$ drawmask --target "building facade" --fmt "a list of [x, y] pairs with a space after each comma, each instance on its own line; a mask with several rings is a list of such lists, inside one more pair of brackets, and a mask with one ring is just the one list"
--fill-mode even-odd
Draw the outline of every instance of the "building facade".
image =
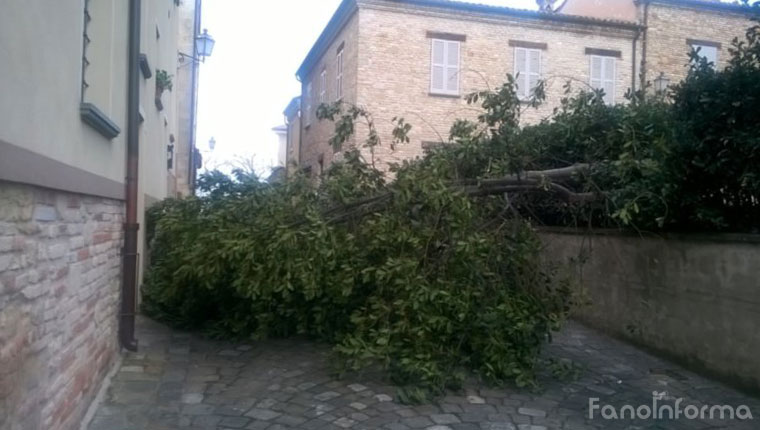
[[[527, 99], [538, 80], [546, 82], [546, 101], [537, 109], [525, 109], [522, 118], [525, 123], [534, 123], [550, 116], [564, 94], [564, 85], [569, 82], [576, 89], [604, 89], [606, 101], [611, 104], [624, 102], [627, 90], [640, 88], [661, 75], [674, 83], [686, 76], [689, 51], [695, 47], [718, 67], [723, 67], [731, 39], [742, 36], [750, 24], [750, 10], [742, 6], [704, 0], [566, 0], [553, 12], [530, 11], [445, 0], [347, 0], [342, 3], [298, 70], [297, 77], [302, 83], [301, 145], [298, 156], [290, 161], [317, 175], [346, 148], [331, 148], [329, 141], [335, 127], [332, 123], [315, 119], [317, 106], [339, 100], [366, 108], [371, 114], [384, 145], [376, 149], [374, 160], [379, 166], [422, 155], [425, 147], [448, 141], [449, 128], [456, 119], [475, 119], [480, 109], [465, 102], [466, 94], [502, 85], [508, 73], [517, 76], [518, 91]], [[394, 117], [402, 117], [413, 126], [409, 144], [397, 146], [395, 152], [389, 149]], [[356, 145], [367, 129], [360, 124], [354, 138], [347, 146]]]
[[[176, 193], [176, 169], [170, 163], [171, 147], [185, 119], [179, 112], [177, 96], [183, 84], [177, 83], [180, 15], [180, 1], [88, 0], [75, 2], [57, 1], [4, 2], [0, 16], [0, 234], [0, 429], [78, 429], [105, 376], [114, 365], [125, 342], [135, 311], [134, 299], [145, 259], [144, 212], [151, 204]], [[156, 84], [160, 74], [164, 85], [173, 80], [173, 89]], [[125, 286], [125, 279], [137, 282]]]

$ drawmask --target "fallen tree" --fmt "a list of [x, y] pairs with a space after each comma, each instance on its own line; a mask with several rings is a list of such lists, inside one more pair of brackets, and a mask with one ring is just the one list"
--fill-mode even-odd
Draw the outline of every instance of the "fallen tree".
[[[541, 349], [574, 305], [572, 290], [561, 270], [542, 264], [535, 223], [653, 229], [757, 231], [760, 218], [760, 131], [754, 114], [760, 109], [760, 35], [752, 28], [748, 44], [736, 44], [728, 68], [717, 72], [703, 61], [695, 61], [685, 82], [675, 87], [669, 96], [653, 99], [630, 93], [628, 105], [606, 106], [601, 92], [568, 94], [551, 119], [524, 128], [519, 125], [520, 111], [528, 106], [517, 97], [512, 77], [498, 90], [469, 96], [484, 108], [477, 121], [456, 121], [448, 143], [420, 159], [391, 166], [392, 182], [374, 167], [374, 149], [381, 144], [370, 115], [359, 107], [338, 104], [319, 107], [319, 116], [336, 122], [335, 147], [343, 145], [354, 132], [354, 121], [364, 120], [370, 130], [362, 149], [352, 149], [318, 181], [300, 174], [281, 184], [267, 184], [237, 171], [234, 179], [216, 172], [200, 178], [201, 197], [166, 201], [151, 209], [148, 236], [153, 251], [144, 291], [145, 312], [178, 326], [204, 329], [214, 336], [238, 338], [307, 335], [333, 344], [337, 362], [343, 370], [380, 365], [400, 388], [403, 399], [418, 400], [458, 385], [471, 372], [491, 382], [534, 386]], [[408, 143], [409, 124], [397, 118], [391, 146]]]

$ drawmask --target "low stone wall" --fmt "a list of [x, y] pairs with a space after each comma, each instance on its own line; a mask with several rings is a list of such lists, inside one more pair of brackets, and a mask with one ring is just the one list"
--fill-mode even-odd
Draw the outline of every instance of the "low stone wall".
[[751, 390], [760, 389], [760, 253], [760, 235], [732, 235], [645, 237], [608, 232], [585, 233], [544, 230], [541, 235], [546, 247], [545, 256], [551, 260], [571, 263], [580, 282], [580, 289], [592, 303], [578, 311], [577, 317], [590, 325], [657, 351], [699, 371], [705, 371]]
[[118, 353], [117, 322], [120, 278], [123, 206], [122, 202], [0, 182], [0, 430], [41, 429], [77, 429], [104, 377], [115, 362]]

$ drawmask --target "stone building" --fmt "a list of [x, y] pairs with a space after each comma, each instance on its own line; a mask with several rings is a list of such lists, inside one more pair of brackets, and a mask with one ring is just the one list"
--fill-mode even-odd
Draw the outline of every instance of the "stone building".
[[[40, 429], [77, 429], [107, 373], [118, 360], [121, 346], [132, 348], [136, 292], [144, 260], [144, 211], [149, 205], [175, 193], [179, 153], [171, 151], [181, 131], [191, 127], [177, 96], [185, 91], [187, 83], [178, 82], [178, 51], [186, 52], [179, 41], [181, 14], [196, 16], [194, 2], [173, 0], [53, 1], [3, 2], [0, 22], [0, 430]], [[157, 88], [158, 72], [173, 80], [173, 90]]]
[[[672, 83], [685, 77], [689, 51], [694, 47], [719, 67], [723, 67], [731, 39], [743, 35], [750, 24], [750, 8], [708, 0], [569, 0], [546, 11], [531, 11], [448, 0], [344, 0], [296, 73], [302, 85], [299, 156], [288, 160], [316, 174], [342, 153], [328, 145], [335, 125], [315, 118], [317, 106], [339, 100], [364, 107], [370, 112], [384, 144], [376, 151], [375, 162], [380, 165], [422, 155], [425, 147], [447, 141], [450, 125], [458, 118], [473, 119], [479, 110], [467, 104], [464, 96], [472, 92], [502, 85], [508, 74], [518, 75], [518, 90], [527, 98], [538, 79], [546, 81], [546, 101], [537, 109], [526, 109], [522, 117], [525, 122], [534, 123], [551, 115], [564, 93], [563, 86], [569, 81], [574, 88], [599, 88], [605, 90], [607, 103], [622, 103], [628, 89], [638, 89], [661, 75]], [[411, 143], [389, 150], [393, 118], [399, 116], [412, 124]], [[354, 140], [347, 144], [354, 146], [366, 128], [359, 126]]]

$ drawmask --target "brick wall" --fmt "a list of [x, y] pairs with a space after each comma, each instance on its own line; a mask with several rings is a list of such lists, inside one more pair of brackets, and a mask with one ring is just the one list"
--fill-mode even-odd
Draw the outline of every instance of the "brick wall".
[[[303, 87], [303, 97], [306, 97], [306, 83], [313, 82], [315, 98], [319, 88], [319, 74], [325, 64], [328, 74], [329, 94], [334, 94], [334, 60], [336, 47], [343, 42], [346, 47], [346, 100], [367, 108], [372, 115], [383, 142], [376, 155], [378, 166], [423, 154], [422, 143], [447, 140], [451, 124], [458, 118], [474, 119], [479, 110], [466, 104], [464, 95], [479, 90], [497, 87], [505, 81], [507, 73], [514, 73], [514, 48], [508, 45], [510, 40], [545, 43], [542, 59], [542, 76], [548, 81], [547, 102], [537, 110], [525, 110], [524, 119], [528, 122], [535, 122], [550, 115], [563, 95], [563, 86], [570, 78], [576, 87], [585, 87], [589, 81], [589, 59], [585, 48], [593, 48], [620, 51], [621, 55], [616, 64], [616, 99], [620, 100], [631, 85], [633, 56], [633, 30], [533, 19], [487, 16], [447, 10], [427, 9], [381, 1], [361, 2], [359, 9], [332, 44], [319, 64], [313, 68]], [[431, 39], [427, 37], [428, 32], [452, 33], [467, 36], [461, 47], [461, 96], [456, 98], [430, 96]], [[303, 131], [302, 166], [310, 166], [318, 174], [317, 157], [324, 153], [325, 167], [332, 160], [332, 150], [327, 142], [333, 134], [334, 123], [312, 121], [312, 125]], [[394, 153], [389, 150], [393, 126], [390, 120], [397, 116], [404, 117], [413, 127], [410, 144], [400, 146]], [[360, 123], [355, 134], [359, 143], [366, 137], [366, 128]]]
[[117, 354], [117, 323], [121, 257], [123, 202], [0, 182], [0, 430], [76, 429]]
[[649, 8], [648, 18], [647, 65], [647, 79], [652, 82], [662, 71], [672, 84], [686, 77], [691, 48], [687, 43], [687, 39], [710, 41], [721, 44], [718, 54], [718, 68], [725, 67], [732, 41], [736, 37], [743, 39], [746, 31], [752, 24], [746, 15], [689, 8], [651, 4]]
[[[542, 76], [547, 82], [547, 100], [538, 110], [526, 109], [523, 119], [527, 122], [536, 122], [550, 115], [564, 94], [563, 85], [570, 79], [576, 88], [585, 87], [589, 81], [589, 58], [586, 47], [620, 51], [622, 55], [616, 62], [616, 100], [620, 101], [631, 84], [632, 68], [632, 31], [540, 20], [495, 18], [436, 10], [416, 10], [406, 7], [364, 7], [360, 12], [359, 103], [368, 107], [375, 117], [381, 135], [386, 141], [380, 152], [380, 162], [393, 162], [423, 154], [421, 142], [447, 140], [450, 127], [456, 118], [474, 119], [479, 110], [467, 104], [463, 96], [472, 92], [500, 86], [508, 73], [514, 73], [514, 48], [509, 45], [510, 40], [546, 44], [541, 63]], [[461, 44], [460, 79], [461, 98], [430, 96], [431, 39], [427, 37], [427, 32], [443, 32], [466, 36]], [[392, 153], [387, 150], [392, 129], [391, 118], [402, 115], [414, 127], [410, 135], [411, 142]]]
[[[336, 75], [337, 71], [336, 56], [339, 47], [342, 46], [344, 58], [343, 77], [343, 99], [346, 103], [355, 104], [357, 99], [357, 77], [358, 47], [358, 16], [355, 12], [353, 16], [334, 39], [321, 58], [312, 69], [302, 83], [302, 137], [303, 141], [300, 155], [302, 167], [312, 166], [312, 172], [316, 175], [320, 174], [318, 161], [321, 155], [326, 169], [336, 155], [328, 141], [334, 135], [334, 123], [327, 121], [320, 121], [316, 119], [315, 113], [319, 104], [320, 80], [320, 73], [325, 69], [327, 78], [326, 103], [332, 103], [336, 101], [337, 87]], [[307, 86], [310, 81], [312, 85], [312, 100], [311, 119], [307, 119], [306, 105], [308, 97]], [[349, 142], [344, 147], [350, 147], [353, 142]]]

